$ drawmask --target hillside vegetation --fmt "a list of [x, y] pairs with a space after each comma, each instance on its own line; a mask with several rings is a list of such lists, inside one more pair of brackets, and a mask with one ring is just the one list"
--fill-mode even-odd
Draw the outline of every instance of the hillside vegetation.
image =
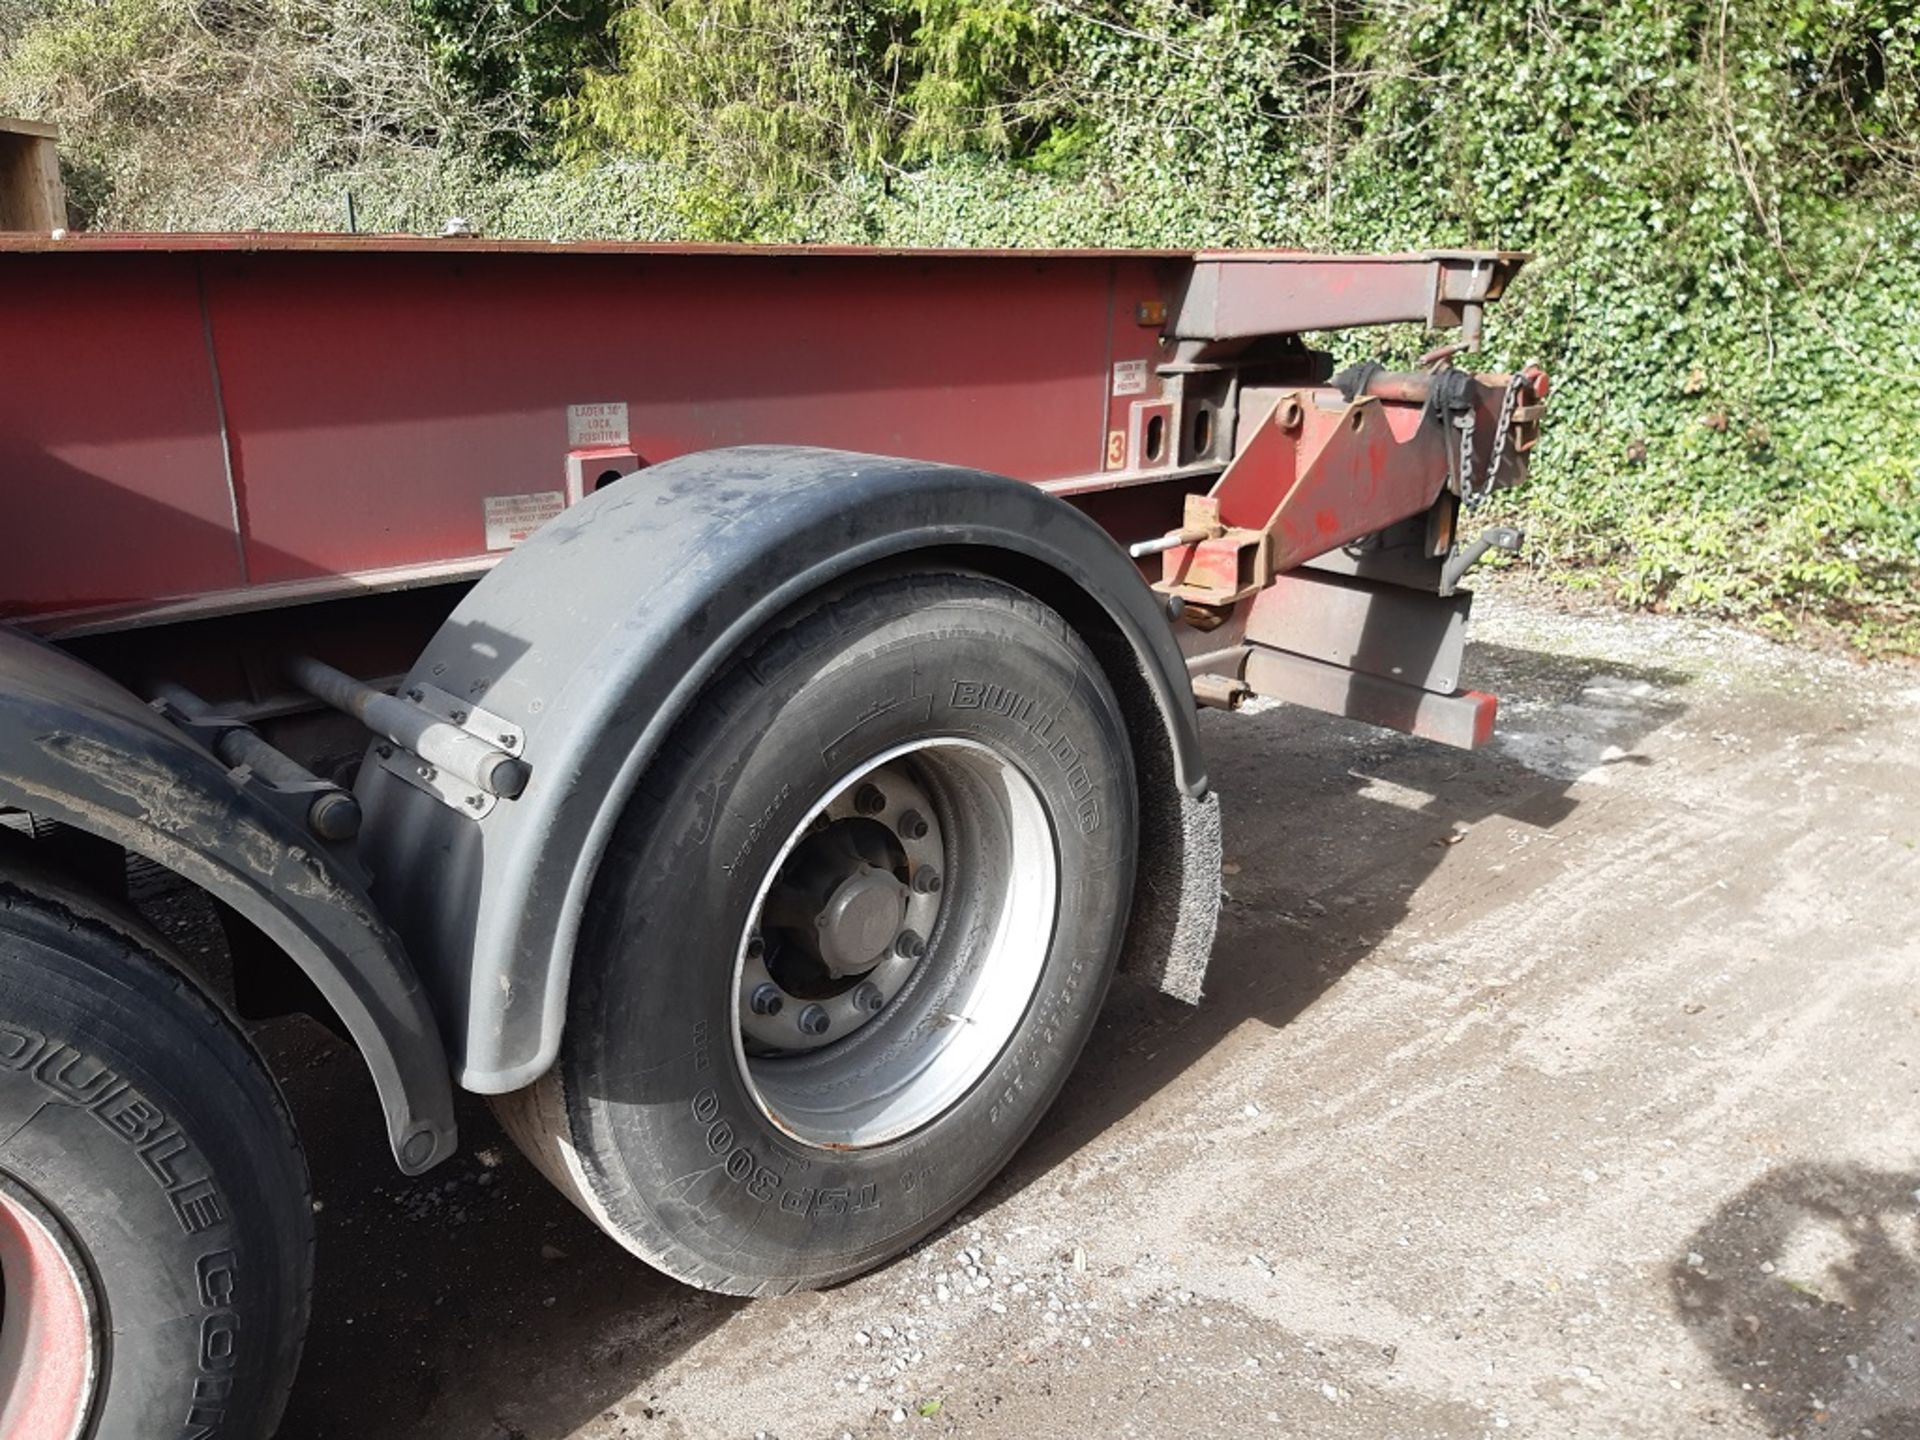
[[[112, 227], [345, 228], [349, 192], [362, 229], [434, 231], [456, 213], [496, 236], [818, 240], [927, 244], [1278, 245], [1352, 249], [1503, 246], [1538, 255], [1489, 324], [1487, 368], [1540, 359], [1559, 380], [1530, 489], [1511, 503], [1531, 534], [1529, 564], [1627, 602], [1726, 615], [1781, 633], [1839, 634], [1866, 651], [1920, 651], [1920, 5], [1882, 0], [1574, 0], [1506, 5], [1458, 0], [878, 0], [0, 0], [0, 109], [61, 121], [71, 191], [84, 223]], [[1408, 355], [1418, 335], [1330, 337], [1341, 359]]]

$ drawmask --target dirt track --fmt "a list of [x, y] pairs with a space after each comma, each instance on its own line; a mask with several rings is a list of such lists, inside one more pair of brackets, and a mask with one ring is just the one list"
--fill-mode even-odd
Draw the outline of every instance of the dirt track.
[[282, 1435], [365, 1440], [857, 1435], [1808, 1436], [1920, 1440], [1920, 670], [1853, 666], [1711, 628], [1600, 613], [1574, 616], [1504, 587], [1483, 595], [1470, 680], [1503, 696], [1502, 739], [1470, 756], [1291, 711], [1206, 717], [1214, 775], [1227, 810], [1230, 895], [1202, 1007], [1118, 989], [1067, 1097], [1005, 1177], [923, 1251], [832, 1293], [748, 1304], [681, 1290], [604, 1241], [504, 1144], [479, 1106], [465, 1111], [466, 1155], [415, 1185], [388, 1166], [358, 1062], [302, 1024], [267, 1032], [305, 1128], [321, 1194], [321, 1286], [307, 1358]]

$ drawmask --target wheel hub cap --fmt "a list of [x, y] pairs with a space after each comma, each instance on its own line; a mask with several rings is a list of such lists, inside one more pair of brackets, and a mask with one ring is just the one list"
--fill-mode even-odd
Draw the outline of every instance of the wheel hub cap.
[[908, 890], [897, 879], [873, 866], [863, 866], [861, 872], [843, 881], [833, 892], [818, 921], [821, 961], [836, 978], [862, 973], [873, 968], [894, 943], [903, 923]]

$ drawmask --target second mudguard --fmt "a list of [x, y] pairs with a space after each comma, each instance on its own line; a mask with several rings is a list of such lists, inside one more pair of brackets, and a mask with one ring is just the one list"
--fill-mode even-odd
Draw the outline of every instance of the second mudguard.
[[283, 812], [265, 802], [228, 767], [108, 676], [61, 650], [0, 626], [0, 802], [58, 822], [162, 865], [237, 911], [286, 952], [313, 983], [347, 1029], [374, 1075], [395, 1159], [406, 1173], [420, 1173], [450, 1156], [458, 1145], [452, 1091], [437, 1026], [406, 953], [351, 871]]
[[376, 764], [364, 765], [358, 789], [367, 816], [362, 839], [381, 909], [401, 930], [439, 1010], [460, 1083], [480, 1093], [505, 1093], [534, 1081], [559, 1052], [574, 941], [607, 835], [649, 765], [674, 763], [659, 746], [723, 661], [806, 596], [857, 574], [888, 566], [983, 570], [1038, 592], [1088, 635], [1127, 707], [1142, 765], [1142, 875], [1133, 920], [1153, 954], [1140, 966], [1169, 990], [1196, 999], [1218, 905], [1219, 817], [1207, 787], [1186, 669], [1156, 600], [1108, 534], [1071, 507], [1027, 485], [964, 468], [791, 446], [749, 447], [690, 455], [622, 479], [550, 522], [473, 589], [422, 654], [406, 682], [462, 697], [523, 729], [531, 778], [523, 794], [475, 819]]

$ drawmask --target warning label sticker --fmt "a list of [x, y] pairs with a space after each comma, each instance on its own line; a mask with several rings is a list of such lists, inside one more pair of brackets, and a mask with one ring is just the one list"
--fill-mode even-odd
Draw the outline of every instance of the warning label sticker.
[[1116, 362], [1113, 367], [1112, 395], [1121, 396], [1146, 393], [1148, 374], [1148, 362], [1143, 359]]
[[560, 491], [551, 491], [517, 495], [483, 497], [486, 547], [489, 551], [511, 549], [523, 541], [542, 524], [563, 512], [565, 499]]
[[622, 401], [601, 403], [569, 405], [568, 410], [568, 448], [603, 447], [626, 447], [629, 443], [628, 405]]

